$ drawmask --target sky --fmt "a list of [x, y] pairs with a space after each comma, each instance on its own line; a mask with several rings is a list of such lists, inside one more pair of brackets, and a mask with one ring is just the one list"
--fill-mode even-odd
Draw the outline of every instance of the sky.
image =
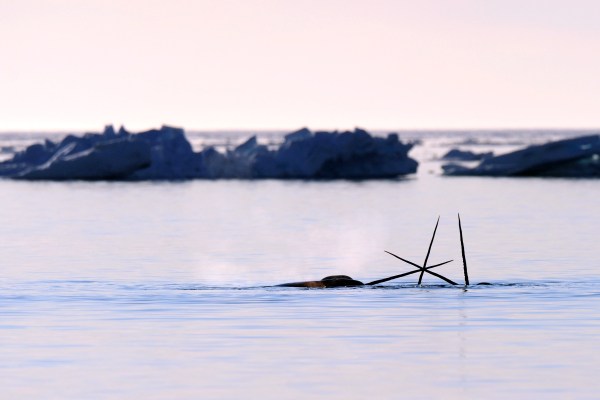
[[293, 129], [303, 126], [321, 129], [347, 129], [357, 126], [374, 129], [600, 128], [600, 1], [466, 0], [313, 0], [216, 0], [212, 1], [160, 0], [0, 0], [0, 131], [57, 130], [100, 130], [106, 124], [124, 125], [129, 129], [145, 129], [167, 124], [194, 130], [231, 129]]

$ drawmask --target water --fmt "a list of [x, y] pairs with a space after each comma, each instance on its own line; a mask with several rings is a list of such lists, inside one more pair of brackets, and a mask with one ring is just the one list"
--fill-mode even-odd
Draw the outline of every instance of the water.
[[[40, 183], [0, 181], [0, 384], [4, 398], [91, 399], [121, 398], [294, 399], [302, 397], [336, 399], [391, 398], [597, 398], [600, 361], [600, 267], [598, 199], [600, 180], [455, 178], [440, 178], [438, 162], [424, 161], [416, 178], [365, 182], [233, 181], [158, 183]], [[456, 212], [462, 213], [471, 282], [492, 282], [492, 286], [450, 287], [426, 274], [423, 287], [416, 287], [416, 274], [378, 287], [315, 290], [269, 287], [275, 284], [344, 273], [365, 282], [413, 269], [383, 252], [387, 249], [419, 264], [423, 261], [437, 215], [442, 215], [430, 262], [456, 260], [435, 270], [462, 283]], [[466, 137], [432, 136], [414, 153], [426, 160]], [[516, 146], [515, 137], [492, 136], [480, 140], [496, 150]]]

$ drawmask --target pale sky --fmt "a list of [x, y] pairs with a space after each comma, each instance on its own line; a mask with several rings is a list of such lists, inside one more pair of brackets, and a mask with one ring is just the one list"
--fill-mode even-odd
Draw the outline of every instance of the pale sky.
[[600, 128], [600, 0], [523, 0], [367, 0], [241, 0], [237, 1], [131, 0], [0, 0], [0, 131], [23, 130], [99, 130], [108, 122], [135, 130], [169, 124], [191, 129], [293, 129], [303, 126], [326, 129], [345, 129], [359, 126], [369, 129], [555, 128]]

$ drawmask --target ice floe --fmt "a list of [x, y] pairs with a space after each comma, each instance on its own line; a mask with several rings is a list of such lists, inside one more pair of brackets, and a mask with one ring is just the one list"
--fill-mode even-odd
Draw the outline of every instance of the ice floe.
[[56, 180], [80, 179], [89, 180], [123, 179], [132, 180], [225, 179], [356, 179], [391, 178], [416, 172], [418, 163], [407, 155], [413, 144], [401, 142], [396, 134], [390, 134], [386, 137], [375, 137], [361, 129], [345, 132], [312, 132], [305, 128], [289, 134], [277, 149], [271, 149], [259, 143], [255, 136], [233, 149], [221, 152], [209, 146], [196, 153], [186, 138], [183, 129], [165, 126], [158, 129], [133, 134], [122, 128], [116, 132], [112, 126], [107, 126], [102, 133], [90, 133], [80, 136], [69, 135], [57, 144], [47, 139], [44, 143], [35, 144], [18, 153], [11, 159], [0, 163], [0, 176], [17, 179]]
[[580, 137], [555, 141], [539, 145], [535, 145], [509, 153], [484, 159], [480, 164], [472, 168], [456, 164], [447, 164], [442, 167], [445, 175], [502, 176], [544, 176], [567, 177], [600, 177], [600, 135], [589, 135]]
[[443, 160], [466, 161], [479, 161], [485, 158], [493, 157], [493, 152], [475, 152], [462, 150], [455, 148], [453, 148], [446, 153], [441, 159]]

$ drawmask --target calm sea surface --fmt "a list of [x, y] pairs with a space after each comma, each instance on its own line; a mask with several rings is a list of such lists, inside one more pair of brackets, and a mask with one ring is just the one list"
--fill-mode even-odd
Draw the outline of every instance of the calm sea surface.
[[[510, 398], [597, 399], [600, 392], [600, 265], [600, 180], [469, 178], [445, 178], [438, 175], [439, 163], [429, 160], [466, 136], [431, 135], [413, 153], [422, 162], [417, 176], [405, 179], [362, 182], [246, 181], [207, 181], [140, 183], [56, 183], [0, 181], [0, 388], [5, 399], [297, 399], [302, 398], [357, 399], [401, 398], [428, 399]], [[430, 262], [455, 261], [435, 271], [463, 283], [456, 213], [461, 212], [471, 281], [493, 283], [489, 286], [452, 287], [426, 274], [423, 287], [416, 287], [416, 275], [368, 288], [308, 289], [269, 287], [281, 283], [344, 274], [366, 282], [414, 269], [383, 252], [387, 250], [422, 264], [438, 214], [441, 218]], [[519, 148], [515, 140], [541, 141], [540, 136], [469, 135], [482, 140], [476, 150]]]

